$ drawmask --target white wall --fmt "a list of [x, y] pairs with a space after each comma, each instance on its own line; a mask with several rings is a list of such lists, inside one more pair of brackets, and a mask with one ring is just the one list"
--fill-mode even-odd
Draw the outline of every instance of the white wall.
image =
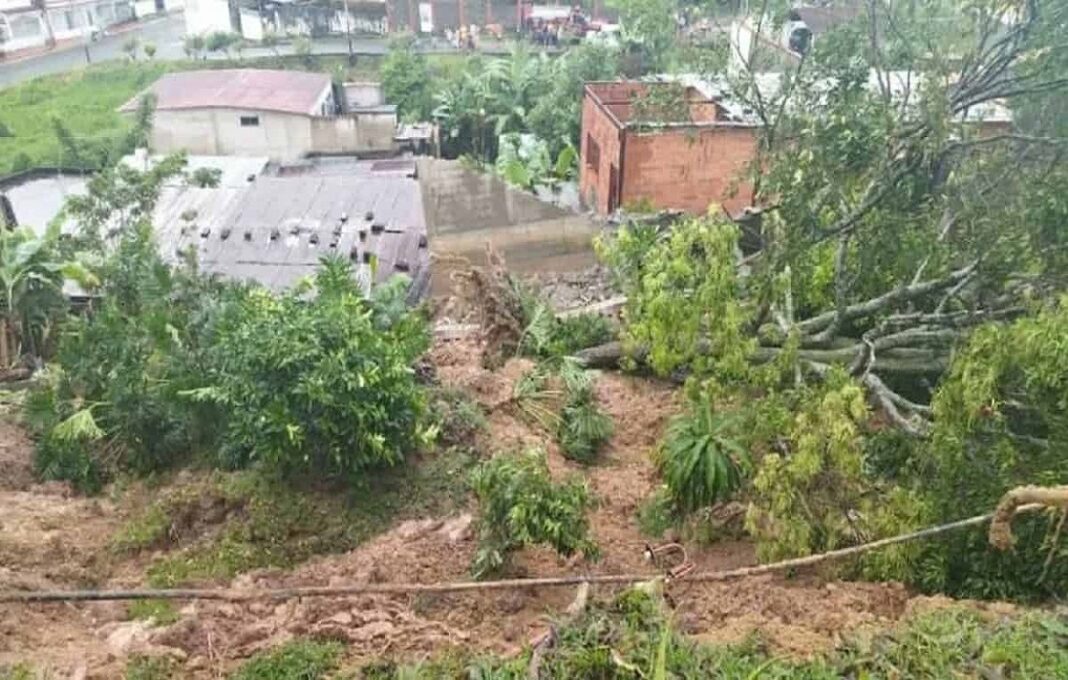
[[[191, 154], [216, 155], [266, 156], [275, 161], [292, 161], [300, 158], [312, 150], [311, 117], [296, 114], [219, 108], [182, 111], [157, 111], [154, 117], [151, 146], [154, 153], [169, 153], [184, 150]], [[241, 126], [240, 121], [241, 116], [258, 116], [260, 125], [253, 127]]]
[[233, 30], [230, 19], [229, 5], [226, 0], [185, 0], [185, 8], [184, 12], [186, 27], [186, 34], [191, 35], [205, 35], [216, 31], [229, 32]]
[[54, 38], [58, 41], [73, 39], [88, 35], [95, 29], [97, 22], [89, 5], [74, 5], [68, 8], [56, 8], [48, 10], [48, 18], [52, 26]]
[[240, 8], [241, 24], [241, 31], [244, 38], [253, 41], [258, 41], [262, 40], [264, 36], [263, 23], [259, 12], [244, 8]]
[[46, 41], [46, 33], [43, 18], [40, 12], [22, 12], [5, 14], [3, 18], [4, 24], [3, 31], [5, 39], [0, 45], [0, 49], [4, 52], [12, 52], [25, 49], [43, 46]]

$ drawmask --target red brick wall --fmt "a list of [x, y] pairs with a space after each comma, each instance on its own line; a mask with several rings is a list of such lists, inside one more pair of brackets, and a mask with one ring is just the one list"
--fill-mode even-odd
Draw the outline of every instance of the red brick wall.
[[720, 204], [734, 216], [751, 203], [751, 186], [738, 180], [745, 174], [748, 164], [755, 154], [757, 130], [751, 128], [733, 127], [704, 127], [672, 129], [646, 133], [628, 131], [623, 162], [623, 178], [622, 205], [647, 199], [657, 208], [682, 210], [695, 214], [705, 213], [711, 203]]
[[[620, 162], [620, 132], [605, 110], [592, 99], [588, 93], [584, 93], [582, 115], [579, 185], [582, 199], [586, 205], [602, 215], [608, 213], [609, 181], [609, 168], [613, 163], [618, 169]], [[593, 166], [589, 157], [589, 141], [592, 137], [599, 147], [599, 162]]]

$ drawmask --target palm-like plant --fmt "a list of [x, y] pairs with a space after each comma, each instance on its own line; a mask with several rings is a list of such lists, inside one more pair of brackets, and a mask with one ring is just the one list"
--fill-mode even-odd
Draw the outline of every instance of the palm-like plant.
[[27, 227], [0, 230], [0, 286], [3, 296], [0, 300], [0, 367], [9, 367], [21, 353], [23, 345], [28, 343], [31, 353], [38, 354], [43, 340], [37, 332], [47, 327], [55, 312], [62, 304], [62, 287], [64, 280], [71, 279], [87, 286], [94, 284], [92, 275], [79, 263], [61, 260], [56, 247], [59, 235], [59, 226], [55, 223], [40, 237]]
[[750, 453], [736, 440], [737, 433], [735, 421], [730, 415], [716, 411], [708, 395], [703, 395], [693, 404], [690, 412], [677, 417], [670, 424], [663, 443], [656, 454], [656, 463], [662, 475], [672, 501], [678, 511], [685, 514], [727, 499], [740, 487], [751, 466]]

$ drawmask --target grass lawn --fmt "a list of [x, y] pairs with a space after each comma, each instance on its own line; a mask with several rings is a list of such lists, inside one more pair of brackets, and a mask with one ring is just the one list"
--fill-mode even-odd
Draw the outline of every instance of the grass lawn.
[[[124, 130], [125, 122], [116, 109], [167, 71], [207, 68], [281, 68], [322, 71], [339, 80], [377, 80], [382, 58], [375, 56], [359, 57], [351, 67], [345, 57], [306, 57], [268, 58], [237, 61], [110, 62], [62, 74], [42, 77], [0, 90], [0, 176], [32, 167], [68, 165], [56, 136], [53, 120], [60, 120], [77, 139], [100, 141], [117, 138]], [[436, 80], [461, 67], [465, 56], [457, 53], [429, 56]]]
[[0, 175], [13, 171], [40, 165], [52, 166], [64, 163], [52, 120], [61, 120], [75, 137], [104, 138], [118, 135], [125, 124], [116, 109], [168, 69], [164, 63], [112, 63], [58, 75], [40, 78], [0, 90], [0, 163]]

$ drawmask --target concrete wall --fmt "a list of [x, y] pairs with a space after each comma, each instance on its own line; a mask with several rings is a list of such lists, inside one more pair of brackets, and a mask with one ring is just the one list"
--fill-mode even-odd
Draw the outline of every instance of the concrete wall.
[[449, 295], [452, 291], [451, 272], [466, 267], [467, 263], [484, 264], [486, 243], [504, 255], [510, 269], [521, 273], [579, 271], [593, 264], [592, 237], [601, 230], [599, 224], [588, 218], [539, 200], [533, 195], [510, 187], [496, 176], [471, 170], [459, 162], [422, 157], [417, 162], [432, 257], [432, 295]]
[[216, 31], [233, 32], [229, 3], [225, 0], [185, 0], [184, 14], [187, 35], [205, 35]]
[[396, 128], [396, 114], [392, 113], [354, 113], [333, 117], [311, 118], [311, 151], [328, 154], [335, 153], [370, 153], [390, 151], [394, 148], [393, 136]]
[[[168, 153], [184, 150], [192, 154], [262, 156], [278, 161], [290, 161], [299, 159], [314, 149], [312, 137], [312, 117], [295, 114], [219, 108], [182, 111], [157, 111], [154, 118], [151, 145], [153, 152]], [[259, 126], [241, 126], [241, 116], [259, 116]]]
[[[584, 92], [582, 112], [579, 190], [583, 202], [600, 214], [607, 214], [611, 211], [609, 206], [611, 166], [615, 165], [618, 172], [621, 155], [621, 131], [609, 116], [608, 112], [596, 102], [588, 92]], [[598, 150], [597, 154], [590, 153], [595, 144]]]
[[742, 180], [750, 162], [756, 155], [756, 132], [754, 128], [714, 126], [671, 129], [645, 133], [627, 131], [623, 169], [622, 204], [647, 200], [659, 209], [677, 209], [696, 214], [705, 213], [711, 203], [720, 204], [733, 216], [751, 204], [751, 186]]

